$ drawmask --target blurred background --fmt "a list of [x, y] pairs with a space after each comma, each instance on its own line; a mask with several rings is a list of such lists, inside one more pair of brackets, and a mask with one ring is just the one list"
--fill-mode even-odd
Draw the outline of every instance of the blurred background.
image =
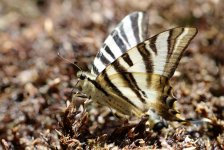
[[[92, 145], [87, 142], [90, 138], [95, 139], [94, 144], [98, 144], [96, 139], [107, 133], [105, 123], [109, 120], [115, 124], [108, 116], [113, 116], [111, 113], [101, 116], [105, 109], [91, 109], [89, 112], [90, 116], [85, 123], [85, 130], [88, 130], [88, 134], [80, 129], [79, 136], [70, 135], [66, 135], [69, 131], [64, 131], [65, 121], [62, 117], [67, 107], [66, 102], [77, 80], [75, 75], [78, 70], [75, 66], [59, 58], [57, 53], [73, 62], [76, 61], [79, 66], [84, 70], [89, 70], [94, 57], [109, 33], [124, 16], [134, 11], [144, 11], [149, 14], [149, 31], [151, 36], [168, 29], [179, 26], [190, 26], [197, 27], [199, 31], [197, 35], [190, 44], [178, 68], [178, 72], [172, 81], [179, 104], [181, 108], [181, 113], [187, 118], [208, 118], [214, 121], [210, 126], [191, 128], [187, 126], [182, 137], [190, 137], [195, 148], [203, 147], [204, 148], [223, 148], [224, 140], [223, 128], [224, 114], [224, 20], [224, 4], [222, 0], [168, 0], [164, 1], [146, 0], [113, 0], [47, 0], [0, 0], [0, 138], [1, 142], [0, 147], [5, 149], [44, 148], [59, 149], [68, 148], [70, 143], [76, 142], [76, 147], [85, 148], [86, 145]], [[157, 140], [149, 142], [145, 139], [143, 146], [149, 145], [161, 148], [173, 147], [183, 148], [183, 144], [177, 145], [185, 140], [170, 139], [176, 140], [176, 145], [170, 144], [167, 139], [161, 138], [164, 134], [177, 135], [177, 129], [173, 128], [166, 132], [157, 135]], [[138, 137], [126, 143], [122, 143], [122, 147], [127, 147], [136, 140], [144, 137]], [[56, 128], [63, 136], [57, 133]], [[168, 145], [161, 144], [166, 141]], [[189, 130], [195, 134], [189, 134]]]

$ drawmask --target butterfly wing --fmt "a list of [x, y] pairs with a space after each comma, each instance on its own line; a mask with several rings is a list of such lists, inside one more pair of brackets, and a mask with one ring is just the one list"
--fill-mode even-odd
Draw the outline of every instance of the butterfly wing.
[[162, 75], [168, 78], [172, 77], [182, 56], [184, 51], [192, 39], [197, 33], [197, 28], [182, 27], [178, 27], [180, 28], [175, 28], [158, 34], [151, 38], [140, 43], [136, 46], [132, 48], [125, 53], [115, 61], [111, 64], [104, 70], [102, 72], [99, 76], [103, 76], [105, 73], [109, 76], [113, 74], [124, 72], [136, 72], [151, 73], [155, 74]]
[[98, 75], [96, 79], [97, 83], [108, 92], [127, 101], [131, 105], [143, 111], [152, 108], [158, 110], [158, 114], [166, 114], [169, 108], [169, 104], [167, 102], [169, 97], [173, 105], [173, 98], [170, 94], [171, 87], [170, 87], [168, 82], [169, 78], [173, 75], [176, 68], [185, 49], [191, 40], [197, 32], [196, 28], [181, 27], [179, 28], [175, 28], [161, 33], [143, 42], [132, 48], [118, 58]]
[[142, 12], [133, 12], [124, 18], [110, 34], [106, 39], [102, 47], [95, 57], [91, 71], [92, 74], [99, 75], [105, 68], [128, 50], [133, 47], [137, 45], [139, 43], [145, 40], [148, 36], [147, 32], [148, 24], [148, 18], [146, 14]]

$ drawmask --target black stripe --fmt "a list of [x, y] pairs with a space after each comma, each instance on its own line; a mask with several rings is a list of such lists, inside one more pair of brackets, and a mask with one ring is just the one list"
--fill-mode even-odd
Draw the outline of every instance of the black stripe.
[[[151, 53], [145, 48], [145, 44], [143, 43], [141, 43], [137, 45], [137, 48], [140, 54], [141, 55], [145, 65], [146, 69], [147, 72], [149, 73], [153, 73], [153, 63], [151, 59]], [[147, 81], [147, 85], [150, 86], [152, 81], [150, 80], [152, 80], [152, 76], [150, 75], [148, 75], [146, 81]]]
[[147, 85], [150, 89], [151, 88], [152, 82], [152, 74], [149, 74], [147, 77], [146, 82], [147, 80]]
[[[184, 31], [184, 28], [181, 28], [181, 30], [179, 34], [173, 39], [174, 42], [172, 48], [169, 44], [168, 46], [169, 52], [171, 56], [169, 56], [169, 58], [167, 58], [167, 65], [171, 65], [170, 62], [171, 57], [170, 59], [170, 57], [175, 54], [173, 53], [174, 47], [176, 44], [178, 37], [181, 36]], [[176, 69], [177, 65], [178, 65], [182, 55], [184, 51], [184, 49], [188, 46], [188, 45], [190, 43], [186, 44], [185, 48], [184, 47], [182, 50], [175, 62], [176, 63], [172, 65], [176, 67], [172, 67], [170, 71], [169, 72], [168, 78], [172, 77]], [[171, 36], [169, 36], [169, 42], [167, 43], [170, 43]], [[174, 32], [175, 28], [174, 30], [170, 30], [173, 32]], [[190, 42], [190, 41], [191, 40], [187, 41]], [[167, 67], [166, 65], [165, 67]]]
[[[179, 34], [174, 38], [173, 39], [174, 34], [174, 30], [170, 30], [169, 32], [169, 36], [167, 40], [168, 44], [168, 53], [171, 54], [173, 53], [174, 47], [176, 43], [177, 38], [180, 36], [181, 36], [182, 32], [183, 34], [184, 28], [181, 28], [181, 30]], [[172, 46], [171, 44], [171, 40], [172, 41], [174, 42]]]
[[109, 94], [100, 86], [101, 85], [96, 82], [96, 81], [89, 78], [87, 78], [89, 82], [91, 82], [95, 87], [101, 91], [107, 96], [109, 96]]
[[99, 71], [95, 65], [95, 64], [92, 65], [92, 69], [94, 73], [94, 74], [98, 75], [99, 73]]
[[109, 87], [111, 87], [117, 94], [118, 92], [118, 95], [132, 105], [136, 107], [134, 103], [130, 101], [127, 97], [123, 95], [121, 91], [112, 83], [108, 76], [106, 72], [104, 70], [104, 76], [103, 77]]
[[147, 72], [152, 73], [153, 73], [153, 63], [151, 59], [151, 55], [149, 51], [145, 48], [145, 44], [143, 43], [141, 43], [137, 45], [137, 48], [140, 54], [141, 55], [145, 65], [146, 69]]
[[155, 36], [154, 37], [150, 39], [150, 45], [149, 45], [152, 50], [155, 54], [156, 55], [157, 55], [157, 51], [156, 44], [157, 36], [159, 35]]
[[111, 35], [116, 43], [118, 47], [119, 47], [122, 53], [122, 54], [127, 51], [127, 50], [126, 46], [122, 40], [119, 36], [117, 31], [115, 29], [114, 32], [111, 33]]
[[[167, 95], [171, 95], [172, 87], [170, 85], [167, 91]], [[166, 83], [169, 81], [167, 77], [167, 82]]]
[[120, 74], [122, 77], [126, 82], [130, 88], [136, 95], [141, 101], [145, 103], [145, 99], [141, 96], [140, 91], [146, 98], [146, 95], [138, 86], [132, 74], [130, 73], [128, 74], [125, 68], [120, 64], [118, 60], [114, 62], [113, 65], [113, 66], [117, 66], [115, 67], [114, 67], [117, 72], [120, 73]]
[[[168, 53], [167, 57], [171, 57], [170, 56], [173, 52], [174, 47], [175, 43], [175, 40], [173, 44], [173, 46], [171, 42], [173, 42], [171, 38], [173, 37], [173, 30], [170, 30], [169, 33], [168, 40], [167, 38], [168, 46]], [[168, 58], [167, 59], [168, 61]]]
[[[196, 35], [197, 31], [196, 32], [196, 33], [189, 39], [184, 47], [183, 47], [181, 52], [175, 64], [176, 67], [178, 65], [181, 58], [184, 52], [184, 51], [188, 46], [190, 42], [194, 37]], [[184, 32], [184, 28], [183, 27], [181, 33], [177, 38]]]
[[139, 15], [137, 14], [135, 15], [130, 16], [131, 23], [132, 29], [133, 32], [136, 40], [137, 45], [140, 41], [141, 43], [139, 35], [138, 20]]
[[104, 43], [103, 48], [115, 61], [116, 58], [109, 47], [107, 47], [109, 46], [105, 44]]
[[129, 46], [130, 48], [131, 46], [129, 42], [126, 34], [123, 27], [123, 23], [122, 25], [121, 23], [120, 30], [121, 35], [126, 42]]
[[130, 67], [134, 65], [131, 59], [132, 58], [130, 58], [128, 53], [125, 53], [125, 55], [124, 53], [122, 57], [123, 59]]
[[104, 66], [106, 66], [111, 63], [103, 54], [102, 52], [99, 52], [97, 56], [95, 59], [97, 59], [97, 58], [101, 60], [100, 61], [104, 64], [106, 65]]
[[130, 82], [135, 88], [133, 88], [134, 90], [136, 87], [137, 91], [135, 92], [142, 101], [143, 102], [145, 102], [145, 99], [141, 97], [140, 93], [139, 92], [139, 91], [143, 94], [146, 99], [147, 97], [146, 93], [139, 88], [135, 79], [131, 73], [127, 74], [124, 75], [128, 77], [126, 78], [130, 80], [128, 81], [132, 81]]

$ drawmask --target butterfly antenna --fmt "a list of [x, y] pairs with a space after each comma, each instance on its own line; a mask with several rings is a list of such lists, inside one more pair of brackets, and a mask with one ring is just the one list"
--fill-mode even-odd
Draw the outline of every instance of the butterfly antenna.
[[[61, 55], [59, 51], [58, 51], [57, 55], [59, 55], [57, 56], [64, 60], [72, 64], [76, 67], [82, 72], [84, 71], [75, 63], [77, 62], [72, 62], [69, 60], [65, 58]], [[72, 95], [75, 93], [77, 96], [78, 92], [74, 92], [74, 91], [80, 80], [81, 79], [78, 79], [74, 87], [74, 89], [73, 87], [70, 93], [69, 97], [72, 98]]]
[[59, 51], [58, 51], [57, 55], [59, 55], [57, 56], [64, 60], [72, 64], [76, 67], [82, 72], [84, 71], [75, 63], [77, 62], [72, 62], [69, 60], [65, 58], [61, 55]]
[[[72, 88], [72, 89], [69, 96], [71, 100], [72, 98], [72, 96], [74, 93], [77, 94], [77, 91], [76, 93], [74, 92], [75, 88], [76, 87]], [[79, 82], [78, 80], [77, 83]]]

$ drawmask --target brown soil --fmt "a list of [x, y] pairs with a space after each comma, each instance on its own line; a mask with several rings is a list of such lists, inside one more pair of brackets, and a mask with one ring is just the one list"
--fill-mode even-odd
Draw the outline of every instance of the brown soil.
[[[224, 149], [224, 41], [224, 17], [223, 13], [224, 3], [219, 0], [191, 0], [187, 1], [183, 0], [176, 1], [172, 0], [162, 1], [144, 0], [140, 1], [130, 0], [99, 1], [91, 0], [51, 0], [47, 1], [41, 0], [26, 1], [2, 0], [0, 4], [0, 149], [107, 149], [111, 148], [130, 149], [183, 149], [187, 150], [200, 149]], [[181, 113], [187, 118], [199, 119], [206, 118], [212, 122], [201, 122], [191, 125], [185, 125], [175, 122], [169, 122], [169, 127], [157, 132], [150, 129], [144, 124], [146, 120], [143, 117], [139, 123], [133, 124], [117, 119], [107, 107], [99, 106], [83, 98], [71, 98], [71, 91], [75, 86], [77, 80], [76, 76], [77, 68], [73, 65], [57, 57], [58, 50], [60, 55], [78, 64], [84, 70], [89, 70], [92, 61], [107, 35], [120, 20], [129, 13], [137, 10], [142, 10], [149, 13], [149, 27], [151, 35], [176, 26], [193, 26], [198, 28], [199, 32], [188, 48], [178, 67], [178, 73], [172, 80]]]

